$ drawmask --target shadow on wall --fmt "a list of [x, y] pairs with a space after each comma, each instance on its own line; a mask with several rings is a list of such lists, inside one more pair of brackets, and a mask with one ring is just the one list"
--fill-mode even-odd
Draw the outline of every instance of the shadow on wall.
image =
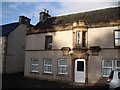
[[[111, 60], [120, 59], [120, 49], [116, 50], [118, 49], [114, 49], [114, 30], [116, 30], [116, 28], [103, 27], [98, 29], [97, 28], [93, 30], [89, 31], [90, 32], [88, 37], [89, 39], [89, 47], [92, 46], [100, 46], [102, 48], [100, 52], [99, 51], [98, 56], [92, 56], [90, 51], [90, 54], [91, 60], [89, 61], [94, 61], [93, 63], [89, 63], [90, 67], [90, 68], [94, 67], [92, 68], [94, 69], [87, 69], [91, 71], [87, 71], [89, 72], [88, 78], [90, 78], [90, 80], [97, 80], [97, 82], [92, 86], [102, 85], [104, 86], [106, 82], [104, 82], [108, 79], [103, 77], [102, 76], [102, 59], [106, 59]], [[98, 74], [99, 76], [96, 75]]]

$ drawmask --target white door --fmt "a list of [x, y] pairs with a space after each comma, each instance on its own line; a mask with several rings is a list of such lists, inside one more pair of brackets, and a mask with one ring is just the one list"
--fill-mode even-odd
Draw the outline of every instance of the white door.
[[75, 75], [74, 79], [75, 77], [75, 82], [84, 83], [85, 83], [86, 74], [86, 70], [85, 59], [78, 59], [76, 60], [75, 61], [75, 73], [74, 77]]

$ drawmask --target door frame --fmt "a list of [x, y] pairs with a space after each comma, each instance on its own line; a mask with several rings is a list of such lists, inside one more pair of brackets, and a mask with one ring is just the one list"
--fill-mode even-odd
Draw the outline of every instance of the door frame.
[[76, 64], [77, 66], [77, 61], [84, 61], [84, 72], [85, 82], [79, 82], [82, 83], [86, 83], [86, 60], [84, 59], [75, 59], [74, 64], [74, 82], [77, 82], [75, 80], [75, 76], [77, 67]]

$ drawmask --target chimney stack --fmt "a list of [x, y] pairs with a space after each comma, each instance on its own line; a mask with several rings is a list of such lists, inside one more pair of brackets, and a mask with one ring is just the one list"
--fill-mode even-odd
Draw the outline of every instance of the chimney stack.
[[19, 16], [19, 23], [21, 24], [30, 25], [30, 22], [32, 20], [24, 16]]
[[48, 14], [49, 12], [49, 11], [43, 8], [42, 12], [40, 12], [40, 20], [38, 21], [42, 22], [48, 18], [48, 17], [52, 17]]

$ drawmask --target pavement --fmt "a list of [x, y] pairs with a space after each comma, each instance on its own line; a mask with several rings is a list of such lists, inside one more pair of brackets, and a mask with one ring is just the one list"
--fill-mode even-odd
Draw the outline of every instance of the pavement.
[[61, 89], [66, 88], [78, 89], [83, 90], [91, 90], [89, 89], [96, 90], [106, 90], [108, 89], [104, 86], [96, 86], [88, 85], [76, 84], [72, 83], [60, 82], [55, 81], [41, 80], [37, 80], [29, 78], [24, 77], [22, 73], [17, 73], [19, 74], [10, 74], [2, 75], [2, 90], [11, 89], [33, 89], [48, 88], [63, 88]]

